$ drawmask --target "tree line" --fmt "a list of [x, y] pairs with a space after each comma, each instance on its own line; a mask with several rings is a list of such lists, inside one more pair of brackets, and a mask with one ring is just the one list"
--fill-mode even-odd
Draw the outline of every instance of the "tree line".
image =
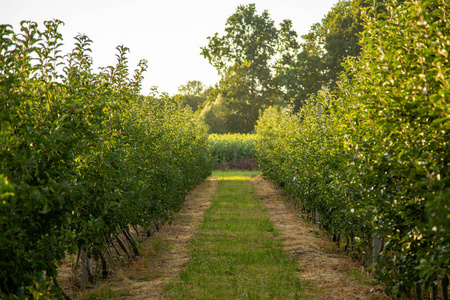
[[302, 36], [300, 42], [291, 20], [285, 19], [277, 26], [266, 10], [259, 14], [254, 4], [242, 5], [238, 6], [235, 13], [227, 19], [223, 36], [216, 33], [208, 38], [208, 44], [201, 48], [201, 53], [216, 69], [222, 79], [213, 87], [206, 88], [201, 82], [193, 80], [180, 87], [178, 98], [183, 98], [187, 104], [199, 112], [200, 116], [210, 127], [212, 133], [245, 133], [252, 132], [261, 111], [270, 106], [290, 107], [292, 111], [297, 111], [303, 106], [309, 95], [317, 93], [323, 87], [333, 90], [336, 86], [336, 80], [343, 68], [341, 64], [347, 56], [357, 56], [360, 52], [358, 33], [362, 31], [362, 24], [360, 16], [361, 7], [366, 6], [362, 0], [347, 0], [338, 2], [320, 22], [312, 25], [309, 33]]

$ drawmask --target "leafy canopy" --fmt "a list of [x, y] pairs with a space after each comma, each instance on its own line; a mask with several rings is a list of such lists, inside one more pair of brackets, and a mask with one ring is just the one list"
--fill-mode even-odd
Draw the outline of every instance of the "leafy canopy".
[[[291, 22], [286, 20], [282, 23], [280, 29], [276, 27], [267, 10], [258, 15], [255, 4], [239, 6], [234, 14], [227, 19], [224, 36], [215, 33], [213, 37], [208, 37], [209, 42], [207, 46], [203, 47], [201, 53], [217, 70], [222, 77], [216, 88], [223, 99], [222, 103], [227, 106], [228, 114], [225, 121], [226, 131], [235, 132], [252, 132], [260, 111], [272, 104], [280, 91], [274, 84], [275, 65], [274, 61], [280, 56], [280, 51], [289, 52], [285, 47], [297, 46], [295, 39], [297, 35], [291, 28]], [[209, 106], [214, 106], [214, 99]], [[217, 132], [218, 128], [212, 128]]]

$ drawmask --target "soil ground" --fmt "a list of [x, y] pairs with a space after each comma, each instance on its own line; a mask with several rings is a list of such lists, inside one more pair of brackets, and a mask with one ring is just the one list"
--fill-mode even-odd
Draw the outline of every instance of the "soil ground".
[[[253, 180], [259, 197], [267, 209], [275, 226], [282, 234], [284, 250], [290, 254], [293, 259], [299, 262], [301, 276], [308, 284], [308, 299], [390, 299], [383, 295], [382, 288], [373, 284], [359, 265], [337, 250], [333, 250], [332, 242], [321, 234], [312, 224], [299, 218], [299, 213], [288, 206], [288, 197], [284, 196], [270, 182], [263, 180], [260, 175]], [[108, 298], [133, 299], [161, 299], [164, 285], [183, 269], [190, 257], [189, 242], [195, 235], [203, 220], [204, 211], [211, 205], [210, 200], [217, 187], [217, 178], [211, 177], [186, 196], [186, 208], [175, 215], [171, 225], [164, 226], [151, 237], [142, 243], [141, 254], [139, 258], [130, 262], [124, 267], [114, 272], [110, 279], [99, 283], [89, 293], [105, 294], [114, 295]], [[77, 298], [88, 299], [98, 299], [100, 298], [86, 296], [86, 292]]]

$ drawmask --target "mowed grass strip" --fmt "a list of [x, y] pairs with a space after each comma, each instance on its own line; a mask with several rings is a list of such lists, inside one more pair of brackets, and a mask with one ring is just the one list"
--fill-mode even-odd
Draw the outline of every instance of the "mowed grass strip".
[[291, 299], [302, 298], [302, 283], [297, 277], [298, 268], [297, 263], [290, 259], [282, 249], [281, 239], [265, 209], [255, 195], [255, 189], [249, 177], [240, 177], [247, 180], [222, 180], [218, 182], [218, 188], [216, 193], [212, 198], [212, 205], [205, 213], [205, 220], [196, 238], [191, 241], [192, 258], [184, 272], [180, 273], [177, 279], [169, 283], [165, 288], [165, 297], [172, 299], [279, 299]]

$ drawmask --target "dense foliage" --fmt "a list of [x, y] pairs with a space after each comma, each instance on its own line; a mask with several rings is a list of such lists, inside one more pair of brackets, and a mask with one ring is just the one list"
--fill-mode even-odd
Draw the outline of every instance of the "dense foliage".
[[194, 112], [202, 108], [204, 103], [207, 99], [209, 94], [213, 88], [211, 87], [206, 87], [202, 82], [195, 80], [189, 80], [186, 84], [179, 86], [178, 91], [179, 93], [174, 97], [179, 99], [183, 102], [188, 106], [191, 107]]
[[208, 140], [213, 165], [217, 165], [235, 160], [234, 151], [236, 145], [236, 159], [255, 159], [256, 154], [254, 146], [256, 139], [256, 134], [210, 134]]
[[[366, 1], [362, 0], [341, 0], [335, 4], [319, 23], [313, 24], [308, 34], [302, 36], [303, 41], [302, 46], [301, 58], [297, 60], [304, 70], [309, 72], [310, 76], [303, 76], [304, 80], [299, 80], [298, 84], [301, 92], [303, 86], [303, 97], [297, 100], [305, 101], [307, 94], [316, 93], [322, 86], [330, 88], [332, 91], [336, 86], [336, 82], [340, 74], [344, 69], [341, 63], [349, 56], [358, 56], [361, 49], [359, 43], [359, 35], [363, 28], [360, 14], [361, 8], [367, 7]], [[301, 107], [301, 103], [297, 103], [297, 108]]]
[[206, 129], [191, 112], [163, 99], [139, 96], [142, 74], [147, 69], [146, 61], [141, 61], [130, 80], [126, 56], [127, 48], [119, 45], [116, 65], [103, 68], [97, 73], [92, 70], [92, 60], [89, 54], [91, 41], [84, 35], [77, 36], [74, 51], [62, 57], [60, 49], [62, 38], [57, 28], [63, 22], [56, 20], [44, 22], [45, 28], [40, 30], [35, 22], [23, 22], [20, 32], [16, 33], [7, 25], [0, 26], [1, 35], [0, 52], [0, 194], [0, 299], [30, 294], [48, 299], [55, 288], [49, 289], [51, 278], [57, 278], [57, 264], [67, 255], [84, 248], [90, 256], [99, 256], [109, 237], [134, 225], [149, 226], [154, 220], [169, 219], [172, 211], [180, 210], [185, 195], [193, 186], [208, 175], [210, 168]]
[[348, 238], [347, 248], [363, 260], [371, 255], [373, 237], [378, 237], [385, 242], [375, 267], [375, 276], [387, 285], [386, 292], [408, 296], [415, 288], [418, 294], [422, 285], [427, 290], [437, 286], [438, 281], [447, 286], [450, 261], [450, 145], [450, 102], [450, 67], [449, 7], [447, 1], [402, 1], [401, 5], [393, 0], [384, 2], [382, 9], [377, 5], [362, 12], [365, 25], [361, 38], [362, 51], [359, 58], [350, 60], [346, 65], [346, 73], [340, 79], [335, 97], [324, 91], [311, 98], [297, 115], [273, 108], [266, 111], [257, 124], [257, 155], [264, 174], [298, 198], [306, 211], [319, 211], [323, 218], [320, 225], [334, 237]]
[[324, 86], [334, 90], [336, 78], [343, 69], [341, 64], [347, 56], [355, 56], [359, 54], [358, 35], [362, 30], [359, 7], [366, 6], [362, 0], [345, 0], [337, 3], [320, 23], [314, 24], [308, 34], [302, 36], [303, 41], [299, 42], [291, 20], [283, 20], [277, 28], [268, 11], [258, 14], [254, 4], [238, 6], [236, 12], [227, 19], [224, 35], [217, 34], [208, 38], [209, 44], [202, 48], [202, 54], [218, 71], [221, 79], [214, 89], [202, 110], [202, 118], [210, 127], [212, 133], [238, 132], [243, 133], [252, 132], [260, 111], [271, 105], [284, 107], [291, 105], [297, 112], [312, 93], [314, 94]]
[[[279, 67], [281, 56], [299, 47], [296, 39], [297, 35], [292, 28], [291, 20], [284, 20], [277, 29], [267, 10], [258, 15], [255, 4], [239, 5], [235, 13], [228, 18], [225, 27], [225, 34], [221, 36], [217, 33], [208, 38], [209, 42], [207, 46], [203, 47], [201, 53], [217, 70], [222, 79], [215, 87], [217, 98], [211, 99], [203, 110], [204, 118], [214, 133], [230, 132], [235, 133], [247, 133], [252, 132], [260, 111], [277, 102], [282, 92], [275, 83], [274, 78]], [[215, 119], [220, 119], [219, 125], [215, 123]]]

